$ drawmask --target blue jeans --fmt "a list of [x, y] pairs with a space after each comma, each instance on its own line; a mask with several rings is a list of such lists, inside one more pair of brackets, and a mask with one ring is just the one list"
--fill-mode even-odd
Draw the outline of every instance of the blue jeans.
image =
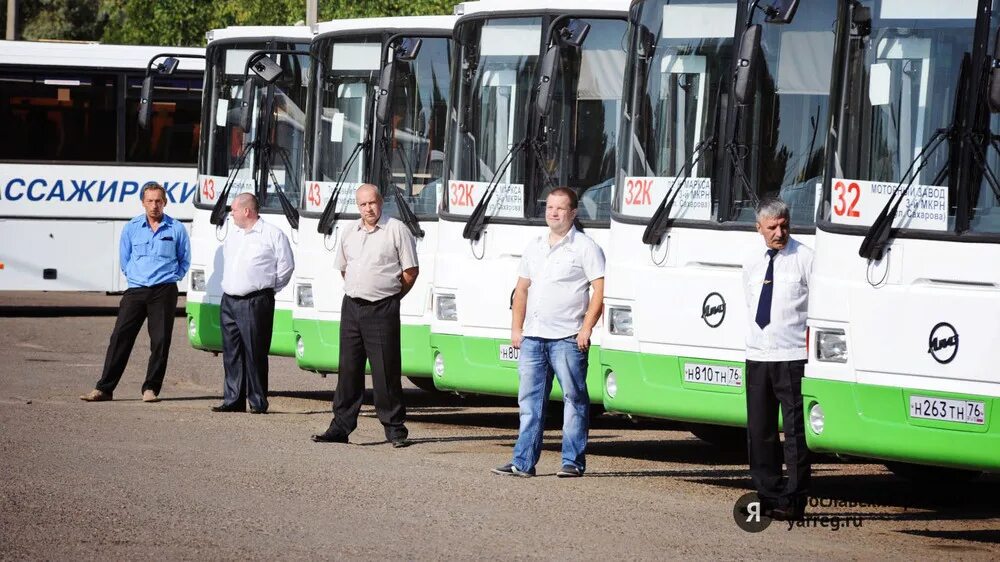
[[553, 383], [553, 374], [557, 377], [563, 392], [564, 410], [562, 452], [562, 464], [575, 466], [583, 471], [585, 467], [585, 455], [589, 426], [589, 398], [586, 382], [588, 353], [578, 350], [575, 335], [564, 339], [548, 339], [525, 336], [521, 344], [519, 360], [519, 391], [518, 398], [520, 413], [519, 435], [514, 448], [513, 463], [519, 470], [529, 472], [533, 470], [540, 456], [543, 440], [545, 408]]

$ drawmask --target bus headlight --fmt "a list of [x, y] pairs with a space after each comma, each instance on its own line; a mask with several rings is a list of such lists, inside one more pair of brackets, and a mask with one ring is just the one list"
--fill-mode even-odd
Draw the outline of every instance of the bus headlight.
[[814, 434], [819, 435], [823, 432], [825, 424], [825, 415], [821, 406], [817, 402], [811, 406], [809, 413], [809, 425]]
[[457, 309], [455, 296], [452, 294], [439, 294], [436, 298], [435, 314], [438, 320], [453, 321], [457, 321]]
[[197, 338], [198, 334], [198, 328], [196, 320], [191, 316], [188, 321], [188, 329], [189, 339], [193, 340]]
[[190, 277], [190, 289], [193, 291], [197, 291], [204, 292], [206, 289], [206, 282], [205, 271], [201, 269], [192, 269]]
[[311, 284], [301, 284], [297, 286], [297, 303], [299, 307], [307, 308], [311, 308], [314, 306], [313, 295]]
[[612, 398], [615, 398], [618, 390], [617, 385], [617, 380], [616, 375], [613, 371], [609, 371], [606, 377], [605, 388], [607, 395]]
[[846, 363], [848, 358], [847, 343], [845, 332], [841, 329], [832, 329], [818, 328], [816, 331], [816, 340], [817, 360], [827, 362]]
[[296, 356], [303, 359], [305, 350], [304, 342], [301, 336], [296, 336]]
[[633, 328], [632, 316], [630, 307], [619, 307], [613, 306], [608, 308], [609, 328], [609, 333], [615, 335], [630, 336], [634, 335]]
[[439, 377], [443, 377], [445, 370], [445, 366], [442, 354], [440, 353], [435, 353], [434, 357], [433, 366], [433, 371], [435, 376]]

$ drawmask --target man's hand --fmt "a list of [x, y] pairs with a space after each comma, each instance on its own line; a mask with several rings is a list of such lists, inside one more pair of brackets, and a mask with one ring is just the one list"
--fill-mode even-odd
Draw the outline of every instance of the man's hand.
[[580, 330], [577, 336], [577, 341], [578, 349], [585, 352], [589, 350], [590, 344], [590, 338], [592, 333], [592, 329], [588, 327], [583, 326]]
[[523, 334], [522, 329], [516, 328], [512, 330], [511, 345], [516, 349], [520, 349], [523, 339]]

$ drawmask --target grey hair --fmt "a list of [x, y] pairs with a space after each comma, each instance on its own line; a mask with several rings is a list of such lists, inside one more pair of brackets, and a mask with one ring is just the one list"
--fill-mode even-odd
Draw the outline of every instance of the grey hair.
[[782, 199], [774, 197], [761, 201], [756, 212], [756, 219], [758, 222], [766, 218], [783, 218], [790, 221], [790, 210], [787, 204]]

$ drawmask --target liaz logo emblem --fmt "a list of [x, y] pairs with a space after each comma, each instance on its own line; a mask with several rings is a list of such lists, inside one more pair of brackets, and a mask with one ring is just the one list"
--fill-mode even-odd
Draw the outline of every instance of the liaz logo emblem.
[[712, 328], [716, 328], [721, 325], [724, 320], [726, 313], [726, 303], [722, 295], [716, 292], [709, 293], [703, 302], [701, 317], [706, 324]]
[[957, 354], [959, 343], [959, 337], [954, 327], [946, 322], [941, 322], [934, 326], [930, 333], [928, 343], [928, 353], [938, 362], [942, 364], [946, 364], [952, 361]]

